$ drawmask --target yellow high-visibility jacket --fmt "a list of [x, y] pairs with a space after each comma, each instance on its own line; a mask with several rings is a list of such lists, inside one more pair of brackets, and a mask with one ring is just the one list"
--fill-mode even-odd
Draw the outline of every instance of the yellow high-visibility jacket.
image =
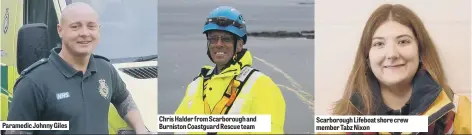
[[[213, 67], [205, 66], [202, 69], [203, 72], [192, 82], [188, 85], [185, 96], [175, 113], [177, 115], [207, 115], [230, 114], [253, 115], [271, 115], [271, 132], [265, 133], [258, 132], [246, 133], [233, 132], [231, 133], [224, 133], [218, 132], [218, 134], [283, 134], [284, 132], [285, 111], [286, 111], [285, 101], [281, 91], [271, 78], [256, 70], [252, 70], [251, 71], [252, 59], [250, 52], [245, 49], [240, 54], [239, 52], [237, 62], [236, 62], [225, 69], [218, 74], [214, 74]], [[228, 101], [233, 101], [230, 109], [228, 110], [226, 106]], [[236, 90], [237, 97], [231, 97], [232, 90]], [[239, 78], [245, 78], [246, 81], [241, 81], [235, 82]], [[232, 88], [233, 86], [237, 86], [241, 85], [240, 89]], [[203, 133], [195, 133], [199, 135]], [[252, 71], [252, 74], [248, 75]]]

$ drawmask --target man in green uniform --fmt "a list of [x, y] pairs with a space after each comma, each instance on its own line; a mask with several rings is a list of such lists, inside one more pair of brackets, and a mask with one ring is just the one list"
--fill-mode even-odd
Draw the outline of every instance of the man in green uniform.
[[134, 102], [124, 83], [114, 68], [106, 58], [92, 54], [98, 43], [100, 38], [100, 33], [99, 16], [90, 6], [84, 3], [73, 3], [64, 9], [59, 23], [57, 27], [59, 35], [62, 39], [62, 47], [52, 49], [49, 58], [41, 60], [33, 64], [28, 68], [22, 71], [20, 79], [16, 82], [14, 89], [14, 96], [8, 116], [8, 121], [69, 121], [69, 131], [62, 131], [46, 130], [30, 132], [28, 131], [9, 131], [9, 133], [33, 134], [108, 134], [108, 115], [110, 102], [113, 103], [120, 115], [135, 129], [138, 134], [149, 133], [145, 127], [139, 111]]

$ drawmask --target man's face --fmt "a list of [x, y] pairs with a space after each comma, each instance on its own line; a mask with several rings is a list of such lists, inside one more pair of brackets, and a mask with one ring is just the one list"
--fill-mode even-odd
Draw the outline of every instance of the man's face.
[[98, 18], [98, 15], [90, 8], [75, 7], [72, 9], [68, 10], [61, 20], [61, 22], [58, 26], [58, 32], [62, 39], [63, 44], [63, 48], [68, 49], [69, 52], [78, 55], [90, 55], [97, 45], [99, 41], [100, 37]]
[[207, 37], [209, 45], [209, 49], [210, 55], [216, 65], [222, 65], [227, 64], [230, 59], [234, 56], [234, 39], [233, 35], [227, 32], [219, 31], [212, 31], [208, 33], [208, 37]]

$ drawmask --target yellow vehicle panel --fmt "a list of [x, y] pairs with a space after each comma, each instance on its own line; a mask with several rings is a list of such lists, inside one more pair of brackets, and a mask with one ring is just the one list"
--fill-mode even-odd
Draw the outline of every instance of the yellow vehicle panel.
[[8, 113], [8, 104], [11, 100], [12, 96], [13, 88], [15, 81], [19, 76], [16, 70], [16, 53], [17, 35], [18, 31], [21, 26], [23, 22], [23, 0], [2, 0], [0, 5], [1, 9], [0, 14], [2, 15], [1, 20], [1, 35], [0, 42], [1, 58], [1, 62], [0, 73], [1, 79], [0, 86], [1, 84], [0, 101], [0, 120], [6, 120]]

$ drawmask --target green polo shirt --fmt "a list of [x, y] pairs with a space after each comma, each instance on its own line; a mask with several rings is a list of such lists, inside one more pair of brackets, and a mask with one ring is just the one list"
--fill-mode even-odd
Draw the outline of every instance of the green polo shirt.
[[85, 73], [76, 70], [63, 60], [58, 54], [62, 48], [55, 48], [51, 50], [51, 55], [47, 58], [41, 60], [33, 64], [22, 72], [20, 77], [15, 85], [13, 99], [11, 103], [8, 118], [9, 121], [69, 121], [69, 131], [56, 131], [52, 130], [34, 131], [34, 133], [47, 134], [85, 134], [89, 133], [96, 134], [108, 134], [108, 115], [110, 102], [116, 106], [126, 99], [129, 93], [124, 83], [108, 59], [97, 55], [90, 57], [89, 64]]

